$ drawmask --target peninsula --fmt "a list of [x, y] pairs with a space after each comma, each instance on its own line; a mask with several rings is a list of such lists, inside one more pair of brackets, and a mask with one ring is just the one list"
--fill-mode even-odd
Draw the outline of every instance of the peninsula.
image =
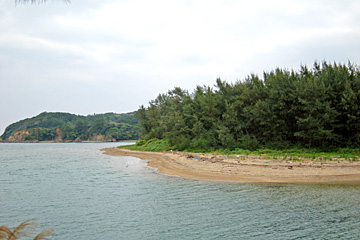
[[299, 71], [278, 68], [269, 72], [264, 72], [263, 78], [253, 74], [244, 79], [229, 83], [218, 78], [214, 86], [197, 86], [193, 92], [176, 87], [166, 93], [160, 94], [146, 106], [140, 106], [136, 114], [142, 133], [140, 140], [133, 146], [127, 148], [135, 151], [114, 148], [105, 150], [110, 154], [135, 156], [149, 161], [149, 166], [157, 168], [160, 173], [193, 178], [238, 181], [275, 182], [360, 182], [360, 69], [356, 64], [324, 63], [315, 62], [313, 67], [301, 66]]

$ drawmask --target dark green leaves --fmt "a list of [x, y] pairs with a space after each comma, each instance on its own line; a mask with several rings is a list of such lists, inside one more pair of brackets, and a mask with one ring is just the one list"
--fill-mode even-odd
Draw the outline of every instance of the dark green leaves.
[[205, 86], [198, 86], [191, 95], [177, 87], [166, 94], [160, 94], [158, 98], [150, 102], [150, 106], [146, 109], [141, 107], [137, 114], [146, 139], [156, 138], [161, 139], [168, 139], [171, 145], [177, 149], [204, 150], [225, 148], [230, 149], [241, 148], [254, 149], [261, 147], [285, 148], [290, 146], [299, 145], [310, 147], [358, 147], [360, 143], [360, 77], [359, 68], [354, 65], [329, 64], [325, 62], [321, 64], [316, 62], [312, 70], [302, 65], [299, 72], [277, 69], [269, 73], [264, 73], [264, 81], [255, 75], [248, 76], [245, 80], [230, 84], [217, 79], [215, 89]]

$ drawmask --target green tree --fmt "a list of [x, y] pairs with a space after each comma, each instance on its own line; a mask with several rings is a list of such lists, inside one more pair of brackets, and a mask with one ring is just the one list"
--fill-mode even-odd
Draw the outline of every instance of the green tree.
[[167, 140], [176, 149], [190, 149], [205, 150], [223, 148], [233, 149], [239, 147], [250, 149], [255, 149], [259, 147], [284, 148], [298, 144], [310, 147], [333, 147], [360, 146], [360, 73], [359, 68], [349, 63], [348, 66], [323, 62], [322, 64], [315, 62], [312, 70], [302, 65], [299, 72], [278, 69], [264, 74], [264, 80], [255, 75], [250, 75], [243, 81], [238, 81], [234, 84], [229, 84], [220, 79], [216, 80], [215, 90], [206, 86], [198, 86], [191, 95], [178, 87], [165, 94], [161, 94], [154, 100], [150, 101], [148, 109], [142, 106], [137, 113], [145, 140], [154, 138]]
[[322, 146], [325, 141], [331, 141], [336, 139], [337, 135], [333, 133], [334, 129], [332, 127], [336, 120], [337, 114], [336, 110], [332, 106], [328, 96], [329, 92], [322, 78], [320, 78], [308, 71], [307, 67], [303, 67], [301, 75], [302, 80], [297, 87], [298, 99], [299, 102], [297, 119], [298, 131], [294, 133], [294, 136], [299, 137], [308, 143], [310, 149], [314, 143], [318, 146]]
[[101, 119], [96, 119], [91, 125], [91, 126], [89, 130], [89, 134], [93, 135], [104, 134], [104, 133], [106, 129], [106, 125], [105, 120], [104, 118], [99, 118]]
[[83, 120], [78, 120], [75, 125], [75, 129], [77, 137], [81, 139], [81, 140], [85, 140], [88, 139], [89, 135], [89, 131], [88, 122]]
[[65, 124], [61, 126], [60, 129], [62, 133], [62, 137], [61, 135], [62, 140], [68, 141], [72, 141], [76, 139], [76, 133], [74, 129], [69, 125]]

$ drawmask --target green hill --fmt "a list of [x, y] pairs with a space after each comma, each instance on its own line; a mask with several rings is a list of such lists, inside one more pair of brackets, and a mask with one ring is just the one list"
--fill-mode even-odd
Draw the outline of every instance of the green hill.
[[1, 138], [5, 141], [15, 142], [32, 141], [101, 141], [135, 140], [139, 138], [140, 134], [140, 130], [137, 119], [134, 112], [120, 114], [112, 113], [97, 114], [85, 116], [78, 115], [67, 113], [56, 112], [54, 113], [44, 112], [34, 117], [25, 119], [12, 124], [7, 127]]

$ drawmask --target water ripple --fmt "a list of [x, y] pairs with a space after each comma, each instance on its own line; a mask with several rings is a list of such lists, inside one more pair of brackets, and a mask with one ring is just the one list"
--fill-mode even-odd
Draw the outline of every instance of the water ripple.
[[36, 218], [43, 228], [54, 227], [57, 234], [53, 239], [278, 239], [360, 239], [360, 207], [358, 203], [360, 196], [360, 186], [327, 185], [255, 184], [202, 181], [166, 176], [155, 173], [153, 169], [146, 167], [146, 162], [132, 157], [114, 157], [101, 154], [98, 149], [115, 144], [0, 144], [0, 225], [5, 224], [13, 226], [29, 218]]

